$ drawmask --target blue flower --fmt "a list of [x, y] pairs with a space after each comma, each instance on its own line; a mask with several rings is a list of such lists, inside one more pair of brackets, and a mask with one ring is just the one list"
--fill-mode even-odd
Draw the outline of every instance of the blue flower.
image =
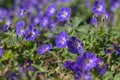
[[1, 47], [0, 49], [0, 59], [2, 57], [3, 53], [3, 51]]
[[26, 31], [25, 30], [24, 37], [27, 39], [25, 40], [34, 41], [39, 33], [39, 31], [31, 25], [30, 25]]
[[112, 0], [111, 3], [112, 4], [110, 10], [114, 12], [115, 11], [120, 7], [120, 1], [118, 0]]
[[95, 2], [93, 7], [92, 12], [98, 15], [102, 14], [106, 12], [106, 8], [104, 2], [104, 0], [100, 1], [102, 0], [99, 0]]
[[83, 49], [83, 45], [82, 47], [83, 43], [80, 41], [78, 41], [80, 40], [75, 37], [73, 35], [71, 38], [67, 43], [67, 45], [71, 53], [75, 54], [80, 53], [82, 53]]
[[3, 32], [7, 32], [9, 27], [8, 25], [4, 24], [2, 30]]
[[47, 11], [46, 11], [48, 16], [53, 16], [56, 12], [57, 6], [54, 4], [50, 5], [47, 9]]
[[85, 71], [88, 71], [94, 68], [95, 67], [96, 67], [98, 59], [96, 56], [97, 55], [93, 55], [95, 54], [89, 52], [85, 52], [81, 57], [80, 55], [76, 61], [76, 64], [80, 66], [80, 67], [84, 67]]
[[49, 18], [47, 17], [43, 17], [40, 21], [40, 25], [42, 29], [46, 29], [49, 24]]
[[67, 7], [62, 7], [59, 12], [58, 11], [57, 17], [59, 21], [64, 21], [69, 19], [71, 14], [71, 9]]
[[54, 32], [55, 32], [57, 23], [53, 20], [51, 18], [49, 28]]
[[18, 18], [20, 18], [24, 16], [25, 12], [25, 10], [24, 9], [20, 9], [20, 11], [18, 13]]
[[24, 32], [25, 23], [22, 19], [21, 21], [17, 22], [16, 27], [16, 34], [19, 36], [23, 36]]
[[65, 61], [67, 62], [63, 62], [65, 63], [63, 64], [65, 68], [73, 70], [72, 69], [72, 68], [75, 64], [75, 62], [69, 61]]
[[37, 51], [39, 52], [37, 53], [41, 55], [51, 50], [52, 48], [52, 44], [45, 44], [47, 45], [43, 45], [39, 47]]
[[90, 21], [90, 24], [95, 26], [96, 28], [98, 25], [98, 23], [97, 18], [93, 17], [92, 17]]
[[64, 31], [63, 32], [59, 32], [61, 33], [57, 36], [55, 41], [57, 49], [58, 48], [65, 48], [67, 45], [68, 38], [68, 34]]
[[101, 58], [98, 58], [98, 60], [97, 64], [95, 68], [99, 73], [99, 76], [101, 76], [105, 74], [107, 69], [107, 64], [103, 62]]

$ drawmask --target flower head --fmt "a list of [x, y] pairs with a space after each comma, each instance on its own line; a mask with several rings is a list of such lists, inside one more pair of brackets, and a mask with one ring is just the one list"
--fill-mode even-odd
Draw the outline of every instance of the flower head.
[[43, 17], [41, 21], [40, 19], [40, 25], [42, 29], [46, 29], [49, 23], [49, 18], [47, 17]]
[[56, 47], [59, 48], [65, 48], [67, 45], [68, 38], [68, 34], [64, 31], [63, 32], [59, 32], [61, 33], [56, 37], [55, 43], [56, 41]]
[[67, 62], [63, 62], [65, 63], [63, 64], [65, 68], [73, 70], [72, 69], [72, 68], [75, 64], [75, 62], [69, 61], [65, 61]]
[[43, 45], [39, 47], [37, 51], [39, 52], [37, 53], [41, 55], [51, 50], [52, 48], [52, 44], [45, 44], [47, 45]]
[[90, 21], [90, 24], [95, 26], [96, 28], [98, 25], [98, 23], [97, 18], [92, 17]]
[[47, 12], [46, 10], [48, 16], [53, 16], [56, 12], [57, 6], [53, 4], [51, 5], [47, 8]]
[[83, 51], [83, 45], [82, 47], [83, 44], [80, 40], [73, 36], [71, 38], [67, 43], [67, 45], [71, 53], [75, 54], [80, 53]]
[[106, 73], [107, 65], [107, 64], [103, 62], [101, 58], [99, 58], [97, 64], [95, 68], [99, 73], [100, 76]]
[[26, 31], [25, 30], [24, 37], [27, 39], [25, 40], [34, 41], [39, 33], [39, 31], [31, 25], [30, 25]]
[[24, 17], [22, 16], [25, 14], [25, 10], [24, 9], [20, 9], [19, 13], [18, 14], [18, 18]]
[[[81, 57], [80, 55], [76, 61], [76, 65], [77, 64], [81, 67], [88, 71], [95, 67], [97, 64], [98, 58], [97, 58], [95, 54], [94, 56], [94, 54], [89, 52], [85, 52]], [[81, 62], [82, 62], [82, 63], [81, 64]]]
[[120, 1], [118, 0], [112, 0], [111, 2], [112, 4], [110, 10], [114, 12], [115, 11], [120, 7]]
[[66, 7], [62, 7], [59, 12], [58, 11], [57, 17], [59, 21], [64, 21], [69, 19], [71, 14], [71, 9]]
[[106, 8], [104, 2], [104, 0], [100, 1], [102, 0], [99, 0], [95, 2], [92, 10], [93, 12], [94, 13], [98, 15], [102, 14], [106, 12]]
[[16, 27], [16, 34], [19, 36], [23, 36], [24, 32], [25, 23], [22, 19], [21, 21], [17, 22]]

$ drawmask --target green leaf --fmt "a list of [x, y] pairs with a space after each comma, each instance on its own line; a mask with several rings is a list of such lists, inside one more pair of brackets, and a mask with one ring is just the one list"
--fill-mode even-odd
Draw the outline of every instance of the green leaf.
[[119, 73], [115, 75], [114, 80], [120, 80], [120, 73]]
[[107, 73], [103, 76], [103, 80], [113, 80], [113, 72], [108, 71], [109, 72], [105, 72]]

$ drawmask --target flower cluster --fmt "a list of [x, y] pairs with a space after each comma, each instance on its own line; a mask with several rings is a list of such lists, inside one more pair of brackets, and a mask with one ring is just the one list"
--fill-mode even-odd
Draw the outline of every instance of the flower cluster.
[[64, 67], [73, 71], [74, 73], [75, 71], [76, 76], [75, 74], [74, 80], [93, 80], [93, 77], [90, 75], [92, 70], [94, 69], [95, 70], [99, 72], [99, 76], [100, 76], [106, 73], [107, 66], [106, 63], [105, 63], [93, 53], [87, 52], [87, 51], [82, 54], [83, 55], [78, 56], [78, 57], [75, 62], [69, 61], [64, 62]]

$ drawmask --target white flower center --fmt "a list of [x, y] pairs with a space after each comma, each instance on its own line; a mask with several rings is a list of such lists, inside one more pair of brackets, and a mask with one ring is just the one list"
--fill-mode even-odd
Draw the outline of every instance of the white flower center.
[[64, 18], [69, 14], [65, 11], [63, 11], [62, 16]]
[[51, 8], [50, 13], [54, 13], [55, 11], [55, 9], [53, 8]]

